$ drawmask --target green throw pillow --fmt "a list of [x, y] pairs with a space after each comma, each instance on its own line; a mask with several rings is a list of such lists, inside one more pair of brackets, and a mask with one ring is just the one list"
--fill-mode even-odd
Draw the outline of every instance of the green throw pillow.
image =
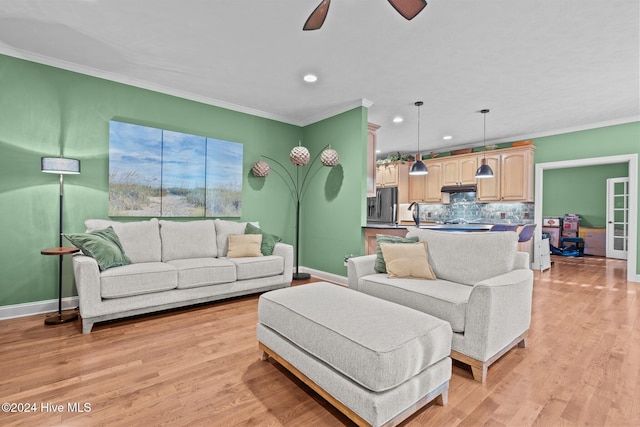
[[262, 234], [261, 253], [266, 256], [272, 255], [274, 248], [276, 243], [281, 241], [280, 237], [275, 235], [266, 233], [259, 228], [255, 226], [248, 222], [245, 229], [245, 234]]
[[100, 270], [103, 271], [109, 268], [131, 264], [129, 259], [125, 254], [117, 235], [110, 225], [108, 228], [87, 233], [64, 234], [65, 238], [82, 251], [82, 253], [93, 258], [97, 261]]
[[419, 241], [419, 238], [417, 236], [406, 238], [396, 236], [377, 234], [376, 237], [376, 250], [377, 256], [374, 267], [374, 270], [379, 273], [387, 273], [386, 266], [380, 246], [381, 243], [414, 243]]

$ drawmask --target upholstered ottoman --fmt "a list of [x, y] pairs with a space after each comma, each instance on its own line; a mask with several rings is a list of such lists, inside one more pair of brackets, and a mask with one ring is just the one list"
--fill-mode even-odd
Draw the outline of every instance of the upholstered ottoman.
[[264, 360], [271, 357], [299, 378], [359, 425], [395, 425], [435, 398], [440, 405], [446, 404], [451, 370], [450, 352], [452, 332], [449, 323], [421, 312], [336, 285], [322, 282], [267, 292], [259, 298], [257, 336]]

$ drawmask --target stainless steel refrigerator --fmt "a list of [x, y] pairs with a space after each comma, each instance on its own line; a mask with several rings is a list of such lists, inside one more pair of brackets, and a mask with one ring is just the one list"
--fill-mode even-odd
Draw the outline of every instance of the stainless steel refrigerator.
[[367, 198], [367, 223], [380, 223], [393, 224], [397, 223], [397, 196], [398, 192], [397, 187], [390, 187], [388, 188], [380, 188], [376, 189], [376, 196]]

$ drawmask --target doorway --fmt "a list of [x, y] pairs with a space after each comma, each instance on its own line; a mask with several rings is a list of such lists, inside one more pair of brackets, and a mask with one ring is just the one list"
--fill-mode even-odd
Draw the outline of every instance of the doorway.
[[627, 281], [640, 282], [640, 275], [636, 273], [637, 259], [637, 230], [638, 216], [637, 212], [638, 180], [638, 154], [623, 155], [562, 161], [543, 163], [535, 164], [535, 222], [537, 225], [535, 231], [535, 247], [540, 247], [542, 232], [542, 211], [543, 189], [543, 179], [545, 170], [599, 165], [621, 163], [628, 163], [628, 215], [627, 238], [628, 257], [627, 258]]

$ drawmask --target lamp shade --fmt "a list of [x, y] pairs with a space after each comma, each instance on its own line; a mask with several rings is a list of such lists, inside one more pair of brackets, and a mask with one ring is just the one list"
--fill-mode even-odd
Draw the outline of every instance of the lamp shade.
[[495, 175], [494, 174], [492, 170], [488, 164], [486, 164], [486, 159], [482, 159], [482, 163], [480, 167], [477, 169], [476, 173], [475, 178], [491, 178]]
[[426, 166], [422, 161], [423, 160], [417, 160], [411, 167], [409, 173], [411, 175], [424, 175], [428, 174], [428, 170]]
[[76, 159], [65, 158], [59, 157], [41, 157], [41, 171], [46, 173], [63, 174], [80, 174], [80, 161]]

